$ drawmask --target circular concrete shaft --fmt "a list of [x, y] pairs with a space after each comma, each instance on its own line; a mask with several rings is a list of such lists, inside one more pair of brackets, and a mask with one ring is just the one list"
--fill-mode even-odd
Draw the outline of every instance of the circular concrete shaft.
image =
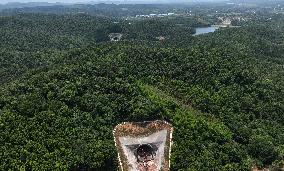
[[154, 150], [150, 144], [144, 144], [140, 145], [137, 149], [137, 158], [138, 162], [145, 162], [151, 160], [153, 160], [155, 155], [155, 154]]

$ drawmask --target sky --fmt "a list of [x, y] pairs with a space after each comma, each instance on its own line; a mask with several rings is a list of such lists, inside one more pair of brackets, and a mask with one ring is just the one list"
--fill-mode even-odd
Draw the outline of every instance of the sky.
[[52, 2], [50, 3], [61, 2], [69, 3], [80, 2], [85, 2], [83, 1], [87, 2], [87, 0], [0, 0], [0, 3], [5, 4], [5, 3], [14, 2], [20, 2], [24, 3], [29, 2]]
[[53, 3], [57, 2], [66, 3], [81, 3], [93, 1], [93, 2], [102, 1], [106, 2], [109, 1], [113, 1], [130, 2], [140, 1], [151, 2], [169, 2], [173, 1], [176, 2], [180, 1], [185, 2], [189, 1], [187, 2], [206, 1], [219, 1], [217, 0], [0, 0], [0, 4], [3, 4], [11, 2], [20, 2], [24, 3], [29, 2], [48, 2]]

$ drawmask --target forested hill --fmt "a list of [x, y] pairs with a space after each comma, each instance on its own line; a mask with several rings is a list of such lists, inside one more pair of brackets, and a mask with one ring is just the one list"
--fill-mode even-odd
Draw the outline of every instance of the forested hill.
[[[13, 13], [13, 15], [4, 16], [0, 16], [0, 75], [0, 84], [21, 76], [24, 72], [37, 68], [45, 68], [52, 65], [54, 61], [67, 51], [71, 49], [81, 48], [91, 44], [109, 41], [109, 33], [123, 33], [123, 40], [136, 41], [157, 41], [157, 37], [162, 36], [166, 36], [170, 38], [171, 42], [177, 42], [185, 39], [192, 40], [191, 34], [195, 32], [193, 27], [204, 25], [195, 18], [191, 17], [182, 18], [182, 17], [167, 19], [155, 19], [132, 21], [130, 25], [128, 21], [120, 20], [116, 20], [106, 17], [102, 17], [92, 16], [84, 14], [70, 15], [40, 14], [41, 13], [21, 14]], [[177, 25], [179, 22], [183, 26]]]
[[[175, 129], [173, 137], [174, 142], [171, 159], [171, 170], [232, 170], [250, 170], [253, 166], [264, 167], [279, 170], [284, 157], [284, 100], [283, 47], [284, 23], [280, 20], [274, 20], [275, 28], [269, 23], [265, 25], [253, 24], [239, 28], [221, 29], [214, 33], [195, 37], [187, 34], [181, 43], [182, 35], [177, 39], [166, 39], [164, 43], [154, 39], [148, 41], [144, 39], [164, 32], [158, 28], [152, 31], [143, 31], [143, 27], [138, 30], [141, 37], [136, 37], [133, 27], [123, 24], [113, 26], [113, 22], [105, 18], [86, 16], [92, 25], [88, 26], [87, 22], [82, 26], [80, 20], [81, 15], [59, 16], [54, 16], [54, 21], [46, 19], [54, 15], [29, 15], [20, 20], [18, 15], [0, 18], [2, 23], [0, 33], [5, 36], [0, 38], [5, 44], [0, 44], [0, 78], [1, 82], [0, 95], [0, 170], [117, 170], [117, 156], [112, 135], [112, 130], [116, 124], [126, 121], [139, 121], [161, 119], [171, 122]], [[100, 34], [99, 28], [115, 29], [121, 28], [129, 37], [120, 42], [96, 41]], [[42, 21], [55, 22], [64, 28], [55, 31], [37, 23]], [[181, 30], [180, 34], [186, 32], [188, 27], [173, 27]], [[177, 34], [166, 29], [169, 36]], [[30, 17], [35, 21], [34, 25], [28, 22]], [[151, 26], [155, 22], [142, 20]], [[156, 23], [173, 22], [173, 20], [160, 21]], [[95, 31], [86, 29], [95, 26]], [[61, 41], [65, 42], [64, 46], [59, 46]], [[47, 40], [43, 45], [41, 40]], [[183, 46], [177, 47], [180, 42]]]

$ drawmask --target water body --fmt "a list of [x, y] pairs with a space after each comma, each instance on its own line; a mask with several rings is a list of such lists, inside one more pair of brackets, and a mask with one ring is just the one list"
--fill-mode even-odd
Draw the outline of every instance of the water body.
[[208, 33], [214, 32], [220, 27], [215, 26], [212, 26], [208, 27], [200, 27], [196, 28], [196, 34], [195, 32], [194, 36]]

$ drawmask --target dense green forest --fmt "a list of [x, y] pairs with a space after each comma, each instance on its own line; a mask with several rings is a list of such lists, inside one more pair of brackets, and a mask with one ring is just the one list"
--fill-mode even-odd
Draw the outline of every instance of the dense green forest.
[[[239, 28], [221, 28], [213, 33], [192, 37], [196, 27], [209, 24], [195, 16], [182, 16], [128, 20], [108, 16], [82, 14], [20, 13], [11, 11], [0, 16], [0, 162], [0, 170], [103, 170], [117, 170], [118, 161], [112, 134], [113, 127], [122, 122], [163, 119], [173, 124], [174, 128], [171, 170], [205, 170], [232, 171], [239, 170], [248, 171], [254, 166], [261, 168], [268, 167], [276, 171], [280, 170], [284, 164], [284, 16], [279, 14], [271, 14], [271, 20], [267, 21], [264, 16], [250, 22]], [[109, 42], [109, 33], [123, 33], [122, 42]], [[156, 39], [160, 36], [165, 36], [164, 42]], [[157, 7], [145, 7], [151, 11]], [[163, 7], [166, 12], [169, 7]], [[138, 6], [132, 8], [142, 9]]]

